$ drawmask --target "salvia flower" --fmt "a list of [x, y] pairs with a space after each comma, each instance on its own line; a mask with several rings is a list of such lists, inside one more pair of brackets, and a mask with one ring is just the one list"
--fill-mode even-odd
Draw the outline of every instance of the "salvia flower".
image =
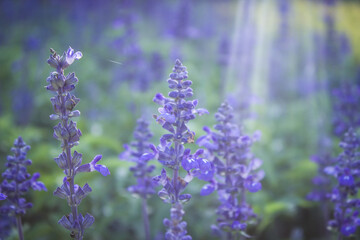
[[337, 185], [328, 196], [330, 200], [334, 205], [334, 213], [333, 218], [328, 223], [328, 229], [337, 231], [343, 236], [347, 237], [355, 233], [358, 226], [360, 226], [360, 218], [359, 214], [360, 204], [360, 200], [357, 196], [360, 185], [360, 162], [359, 155], [360, 140], [353, 128], [350, 128], [345, 134], [343, 140], [339, 144], [343, 151], [338, 157], [336, 163], [332, 168], [328, 168], [327, 173], [337, 179]]
[[152, 135], [148, 127], [149, 123], [142, 119], [139, 119], [134, 133], [134, 140], [130, 145], [124, 145], [125, 151], [120, 154], [119, 158], [125, 160], [131, 161], [137, 164], [129, 169], [137, 179], [137, 184], [129, 187], [128, 190], [129, 192], [142, 198], [142, 206], [145, 235], [146, 239], [149, 240], [150, 238], [150, 233], [149, 220], [147, 210], [147, 198], [156, 193], [155, 189], [156, 185], [152, 180], [151, 174], [156, 167], [153, 165], [148, 165], [148, 161], [153, 158], [151, 154], [147, 154], [150, 150], [150, 145], [149, 141]]
[[97, 164], [103, 156], [98, 155], [89, 163], [82, 165], [82, 155], [76, 151], [72, 152], [71, 148], [77, 145], [80, 139], [81, 131], [77, 128], [76, 123], [71, 119], [80, 116], [80, 112], [74, 109], [80, 100], [74, 96], [70, 91], [74, 90], [78, 80], [74, 73], [69, 73], [65, 77], [64, 70], [74, 62], [82, 57], [82, 53], [78, 51], [76, 52], [70, 47], [61, 57], [52, 49], [50, 49], [51, 53], [48, 64], [56, 69], [47, 79], [48, 84], [45, 89], [56, 94], [50, 99], [55, 113], [49, 116], [51, 120], [59, 120], [59, 122], [54, 128], [54, 137], [61, 142], [62, 151], [59, 156], [54, 159], [58, 166], [63, 170], [65, 175], [62, 186], [57, 188], [54, 192], [54, 195], [66, 200], [71, 209], [71, 213], [61, 218], [58, 223], [62, 226], [70, 231], [70, 237], [77, 239], [83, 239], [84, 229], [90, 227], [94, 221], [94, 217], [89, 214], [83, 215], [78, 212], [78, 207], [82, 200], [86, 195], [92, 191], [88, 183], [81, 187], [74, 183], [75, 175], [80, 172], [88, 172], [97, 171], [106, 176], [111, 174], [106, 166]]
[[47, 191], [46, 187], [42, 182], [38, 181], [40, 174], [35, 172], [32, 176], [27, 171], [27, 166], [30, 166], [33, 162], [29, 159], [27, 159], [27, 153], [31, 147], [25, 143], [21, 137], [18, 137], [14, 142], [14, 147], [10, 149], [14, 154], [7, 156], [6, 171], [1, 175], [4, 179], [1, 185], [1, 200], [7, 199], [9, 204], [6, 204], [0, 208], [0, 212], [16, 218], [17, 227], [18, 229], [19, 239], [23, 239], [22, 227], [21, 222], [21, 216], [25, 214], [27, 209], [32, 208], [32, 203], [26, 201], [26, 200], [23, 196], [28, 192], [31, 187], [33, 190], [42, 191]]
[[334, 115], [333, 124], [334, 132], [337, 136], [341, 136], [351, 127], [356, 128], [360, 126], [360, 86], [356, 84], [350, 85], [352, 84], [345, 84], [333, 90], [332, 93], [334, 97], [333, 108]]
[[[171, 178], [164, 168], [159, 176], [154, 177], [154, 182], [164, 187], [158, 193], [159, 197], [172, 205], [171, 210], [170, 219], [164, 219], [164, 225], [168, 228], [164, 239], [171, 240], [187, 240], [192, 238], [187, 234], [186, 227], [186, 222], [181, 220], [184, 213], [182, 203], [190, 200], [191, 194], [182, 194], [189, 182], [195, 177], [202, 179], [207, 178], [212, 174], [212, 165], [206, 160], [201, 157], [203, 150], [199, 149], [192, 155], [190, 149], [185, 149], [184, 145], [187, 143], [193, 143], [195, 133], [189, 129], [187, 125], [189, 121], [195, 119], [196, 114], [200, 115], [208, 113], [206, 109], [196, 108], [199, 100], [188, 100], [193, 96], [192, 81], [187, 80], [188, 73], [180, 61], [176, 60], [175, 65], [168, 81], [170, 90], [167, 97], [159, 93], [154, 97], [153, 101], [161, 106], [158, 110], [160, 115], [153, 115], [156, 120], [168, 133], [163, 135], [160, 139], [160, 144], [156, 147], [151, 145], [152, 153], [145, 154], [149, 157], [154, 157], [165, 167], [169, 168], [174, 172]], [[183, 178], [178, 174], [181, 167], [186, 171], [187, 175]]]
[[337, 159], [326, 153], [322, 153], [311, 157], [311, 160], [318, 165], [318, 173], [312, 180], [313, 186], [314, 184], [314, 189], [307, 195], [307, 199], [311, 201], [317, 202], [321, 202], [323, 203], [328, 200], [328, 194], [331, 192], [332, 184], [331, 177], [330, 179], [328, 173], [333, 171], [333, 165]]
[[212, 227], [214, 231], [219, 233], [226, 232], [229, 239], [240, 233], [244, 235], [248, 224], [256, 221], [256, 216], [251, 207], [246, 201], [246, 192], [254, 193], [262, 189], [260, 181], [264, 176], [264, 171], [259, 169], [263, 162], [251, 153], [251, 145], [260, 138], [260, 133], [256, 132], [252, 137], [243, 134], [241, 128], [233, 123], [233, 109], [226, 101], [220, 107], [215, 115], [217, 123], [213, 128], [217, 131], [213, 131], [208, 127], [203, 127], [206, 134], [198, 139], [197, 143], [206, 148], [206, 156], [214, 167], [214, 173], [213, 178], [208, 180], [210, 182], [204, 186], [201, 191], [201, 195], [208, 195], [217, 190], [219, 198], [220, 204], [217, 211], [218, 216], [217, 225]]

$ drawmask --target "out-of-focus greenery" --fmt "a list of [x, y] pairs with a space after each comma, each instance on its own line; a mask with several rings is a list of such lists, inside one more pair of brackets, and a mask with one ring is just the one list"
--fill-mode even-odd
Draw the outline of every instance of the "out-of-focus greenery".
[[[83, 134], [76, 149], [84, 155], [83, 162], [89, 162], [97, 154], [103, 154], [102, 164], [107, 165], [111, 172], [111, 176], [103, 177], [99, 173], [80, 174], [75, 182], [83, 186], [87, 181], [94, 191], [81, 203], [80, 212], [94, 214], [96, 222], [86, 233], [86, 239], [143, 239], [140, 201], [129, 194], [125, 189], [135, 181], [128, 169], [132, 164], [118, 159], [118, 154], [123, 151], [122, 145], [131, 141], [136, 119], [142, 115], [151, 122], [151, 130], [154, 134], [153, 143], [158, 144], [159, 138], [165, 131], [150, 118], [158, 110], [152, 99], [157, 92], [168, 92], [166, 80], [176, 57], [180, 58], [188, 68], [195, 95], [199, 100], [200, 106], [208, 109], [210, 114], [196, 119], [190, 125], [197, 137], [203, 134], [202, 127], [215, 125], [214, 114], [223, 100], [221, 89], [225, 89], [235, 105], [247, 101], [252, 106], [248, 109], [251, 117], [244, 121], [246, 132], [250, 134], [256, 130], [262, 131], [262, 140], [254, 145], [254, 154], [264, 161], [263, 167], [266, 173], [262, 191], [248, 196], [261, 221], [258, 226], [250, 230], [256, 239], [332, 239], [325, 231], [326, 224], [319, 205], [306, 201], [306, 194], [312, 189], [311, 178], [316, 175], [317, 166], [308, 159], [318, 152], [320, 138], [331, 135], [331, 104], [326, 89], [307, 86], [322, 86], [326, 75], [318, 62], [310, 57], [310, 62], [301, 62], [302, 57], [317, 56], [317, 46], [313, 40], [313, 35], [325, 36], [323, 17], [325, 11], [333, 11], [336, 22], [336, 30], [347, 36], [351, 46], [351, 53], [337, 70], [339, 75], [350, 81], [355, 78], [360, 59], [360, 4], [356, 1], [340, 2], [331, 10], [319, 1], [291, 1], [290, 28], [296, 39], [291, 55], [276, 52], [283, 64], [291, 63], [287, 77], [272, 85], [268, 78], [271, 45], [280, 27], [281, 17], [276, 7], [276, 1], [192, 1], [189, 13], [189, 36], [182, 38], [173, 35], [172, 31], [177, 31], [174, 24], [180, 1], [51, 1], [4, 1], [0, 3], [0, 103], [0, 171], [4, 172], [4, 163], [15, 138], [20, 134], [31, 147], [29, 157], [33, 162], [29, 172], [40, 172], [42, 181], [46, 184], [49, 192], [32, 192], [28, 197], [35, 204], [23, 219], [26, 239], [67, 239], [68, 233], [57, 224], [58, 220], [70, 210], [64, 200], [54, 197], [52, 193], [61, 183], [64, 175], [52, 159], [60, 153], [60, 145], [52, 136], [52, 127], [56, 124], [47, 117], [53, 112], [49, 98], [51, 94], [44, 89], [47, 77], [52, 70], [46, 63], [50, 47], [59, 52], [65, 51], [69, 45], [75, 49], [83, 52], [83, 58], [72, 65], [68, 71], [75, 71], [79, 81], [75, 95], [81, 99], [78, 108], [82, 114], [77, 123]], [[217, 199], [215, 193], [207, 197], [200, 196], [199, 191], [204, 182], [195, 180], [189, 185], [188, 192], [194, 196], [185, 207], [188, 230], [194, 239], [217, 239], [211, 235], [210, 226], [216, 222]], [[151, 79], [147, 91], [138, 90], [136, 79], [121, 79], [122, 74], [132, 67], [141, 77], [151, 76], [156, 69], [129, 65], [125, 48], [138, 43], [143, 52], [142, 59], [149, 63], [153, 52], [157, 52], [163, 59], [165, 64], [161, 79]], [[160, 236], [164, 231], [162, 219], [169, 216], [169, 207], [155, 195], [149, 201], [152, 236]], [[244, 59], [251, 59], [252, 69], [245, 69], [236, 56], [244, 50], [238, 41], [245, 33], [257, 35], [250, 55]], [[230, 43], [229, 64], [224, 66], [218, 63], [218, 44], [224, 36]], [[122, 21], [128, 17], [132, 18], [135, 35], [128, 38], [125, 25], [116, 26], [117, 21]], [[246, 13], [255, 28], [253, 33], [237, 31], [243, 27]], [[314, 68], [314, 79], [304, 80], [301, 76], [309, 66]], [[238, 79], [238, 73], [251, 71], [250, 79]], [[283, 84], [289, 87], [274, 97], [270, 96]], [[246, 10], [244, 2], [252, 2], [250, 8]], [[14, 231], [10, 239], [17, 239]], [[162, 168], [157, 162], [157, 172]], [[333, 137], [334, 147], [338, 140]], [[334, 154], [340, 152], [335, 147]]]

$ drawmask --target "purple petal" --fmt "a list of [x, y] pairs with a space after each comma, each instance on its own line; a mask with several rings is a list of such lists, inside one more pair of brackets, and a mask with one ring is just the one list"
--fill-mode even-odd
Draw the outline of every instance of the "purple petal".
[[343, 175], [338, 178], [340, 185], [346, 186], [350, 186], [354, 185], [354, 179], [352, 175]]
[[254, 132], [253, 137], [254, 141], [259, 141], [260, 140], [262, 135], [261, 131], [258, 130]]
[[119, 159], [125, 160], [129, 160], [129, 159], [131, 155], [131, 150], [128, 144], [124, 144], [123, 147], [124, 147], [124, 151], [121, 153], [120, 153], [118, 157], [119, 157]]
[[95, 165], [94, 167], [96, 171], [100, 172], [103, 176], [111, 175], [110, 174], [110, 172], [108, 168], [104, 165]]
[[64, 216], [58, 221], [58, 225], [59, 224], [65, 228], [69, 230], [72, 230], [72, 225], [68, 218], [65, 216]]
[[347, 224], [343, 226], [342, 225], [341, 232], [342, 234], [347, 237], [348, 236], [349, 236], [355, 233], [356, 229], [356, 226], [350, 225], [351, 224]]
[[199, 149], [195, 152], [194, 156], [198, 156], [204, 153], [204, 150], [203, 149]]
[[32, 190], [41, 191], [47, 191], [47, 189], [45, 185], [43, 185], [45, 184], [39, 181], [35, 181], [37, 182], [32, 182], [31, 187], [34, 189]]
[[244, 184], [246, 189], [250, 192], [259, 192], [257, 191], [261, 190], [262, 186], [260, 182], [255, 182], [248, 180], [244, 182], [246, 183]]
[[336, 173], [336, 171], [334, 167], [332, 166], [327, 166], [329, 167], [325, 167], [323, 171], [325, 171], [323, 172], [329, 175], [335, 175]]
[[0, 194], [0, 200], [5, 200], [7, 197], [5, 194], [1, 193]]
[[186, 171], [190, 171], [191, 169], [198, 168], [199, 166], [197, 162], [196, 163], [195, 159], [191, 158], [183, 158], [182, 163], [181, 161], [182, 166]]
[[157, 93], [153, 99], [154, 102], [160, 105], [162, 105], [165, 99], [165, 98], [161, 93]]
[[232, 228], [238, 230], [245, 230], [247, 225], [245, 223], [241, 223], [238, 221], [234, 221], [232, 225]]
[[191, 194], [182, 194], [179, 196], [179, 200], [185, 202], [189, 201], [191, 198], [192, 197]]
[[82, 52], [79, 51], [75, 52], [76, 53], [72, 56], [77, 60], [81, 59], [83, 55]]
[[207, 110], [203, 108], [198, 108], [196, 111], [199, 116], [206, 114], [209, 114], [208, 110]]
[[162, 127], [172, 133], [175, 133], [175, 131], [173, 127], [169, 122], [165, 122], [162, 126]]
[[74, 48], [73, 50], [70, 46], [67, 51], [67, 56], [71, 57], [74, 53]]
[[103, 176], [106, 176], [110, 174], [110, 172], [106, 166], [104, 165], [96, 164], [97, 162], [101, 160], [102, 156], [101, 155], [97, 155], [90, 163], [82, 165], [79, 167], [75, 169], [76, 173], [81, 172], [89, 172], [96, 171], [100, 172]]
[[154, 158], [156, 156], [154, 154], [150, 153], [145, 153], [141, 155], [140, 160], [143, 161], [148, 161]]
[[95, 156], [93, 160], [92, 159], [91, 164], [95, 164], [99, 161], [101, 160], [102, 156], [103, 155], [99, 155]]
[[94, 217], [87, 213], [84, 218], [83, 222], [83, 226], [85, 229], [90, 227], [94, 222], [95, 221]]
[[255, 170], [259, 168], [262, 164], [263, 163], [260, 159], [256, 158], [252, 160], [250, 164], [251, 168], [251, 170]]
[[207, 184], [203, 186], [200, 192], [200, 193], [201, 196], [205, 196], [210, 195], [213, 191], [214, 193], [215, 187], [211, 184]]
[[208, 170], [206, 171], [201, 171], [199, 175], [198, 176], [197, 175], [198, 179], [205, 181], [209, 181], [213, 179], [214, 175], [214, 170]]
[[161, 177], [162, 179], [166, 179], [167, 177], [167, 173], [165, 169], [163, 168], [161, 172]]
[[167, 113], [163, 113], [165, 114], [161, 114], [160, 116], [165, 119], [166, 122], [171, 123], [171, 124], [176, 122], [176, 119], [174, 115]]
[[201, 158], [199, 159], [197, 159], [198, 164], [201, 171], [203, 172], [208, 171], [212, 169], [212, 165], [211, 164], [208, 160]]
[[58, 197], [62, 199], [66, 199], [67, 198], [67, 194], [66, 193], [63, 189], [58, 187], [53, 193], [53, 195]]

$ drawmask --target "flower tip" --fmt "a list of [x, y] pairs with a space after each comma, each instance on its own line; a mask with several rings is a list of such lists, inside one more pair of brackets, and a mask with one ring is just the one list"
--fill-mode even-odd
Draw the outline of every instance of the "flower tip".
[[74, 51], [72, 47], [70, 45], [67, 51], [67, 54], [70, 55], [72, 55]]
[[95, 164], [102, 159], [102, 155], [96, 155], [92, 161], [92, 163], [96, 163]]
[[109, 169], [105, 166], [101, 165], [103, 166], [101, 167], [99, 172], [104, 176], [110, 175], [110, 173]]

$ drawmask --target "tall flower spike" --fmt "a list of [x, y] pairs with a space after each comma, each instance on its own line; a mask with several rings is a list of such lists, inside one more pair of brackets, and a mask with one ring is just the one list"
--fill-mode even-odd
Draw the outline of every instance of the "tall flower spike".
[[61, 187], [59, 187], [54, 191], [54, 195], [67, 200], [71, 210], [70, 214], [61, 218], [58, 223], [62, 226], [70, 231], [70, 237], [81, 240], [83, 238], [84, 230], [92, 225], [94, 218], [89, 213], [83, 217], [78, 211], [78, 206], [82, 200], [91, 190], [89, 185], [85, 184], [83, 188], [74, 183], [75, 175], [80, 172], [88, 172], [97, 171], [105, 176], [111, 174], [106, 166], [97, 164], [103, 156], [97, 155], [90, 163], [81, 165], [82, 161], [82, 155], [76, 151], [72, 152], [71, 148], [77, 145], [80, 139], [81, 131], [77, 128], [76, 123], [71, 119], [80, 116], [80, 112], [74, 109], [80, 100], [74, 96], [70, 91], [74, 90], [78, 80], [74, 73], [69, 73], [65, 77], [64, 70], [74, 62], [82, 57], [82, 52], [76, 52], [70, 47], [61, 57], [52, 49], [50, 49], [51, 53], [50, 57], [47, 62], [51, 66], [56, 69], [47, 79], [48, 84], [45, 89], [56, 94], [50, 99], [55, 113], [49, 116], [51, 120], [59, 120], [59, 122], [54, 128], [54, 137], [61, 142], [62, 153], [58, 157], [54, 159], [57, 164], [64, 172], [66, 176]]
[[13, 156], [9, 155], [7, 158], [6, 169], [2, 176], [4, 179], [0, 186], [2, 200], [7, 199], [9, 203], [5, 205], [0, 208], [0, 212], [8, 214], [8, 215], [16, 218], [16, 221], [19, 237], [20, 240], [24, 239], [22, 229], [21, 220], [21, 216], [25, 214], [27, 209], [32, 208], [32, 203], [26, 201], [26, 199], [22, 197], [29, 191], [30, 187], [34, 190], [41, 191], [47, 191], [45, 185], [41, 182], [36, 180], [40, 177], [40, 173], [34, 173], [32, 177], [27, 171], [27, 166], [31, 166], [32, 162], [26, 155], [30, 148], [23, 140], [20, 136], [14, 142], [14, 147], [10, 149], [13, 153]]
[[[150, 158], [154, 157], [165, 167], [172, 169], [173, 173], [172, 177], [168, 176], [165, 169], [162, 170], [161, 175], [154, 177], [154, 182], [164, 187], [158, 193], [159, 197], [172, 205], [171, 210], [170, 219], [164, 219], [164, 225], [168, 228], [164, 239], [171, 240], [188, 240], [192, 237], [187, 235], [186, 226], [186, 222], [181, 220], [184, 213], [182, 203], [189, 201], [192, 195], [188, 194], [181, 194], [194, 176], [200, 179], [206, 179], [213, 173], [209, 162], [201, 157], [203, 150], [198, 150], [192, 155], [190, 149], [185, 149], [184, 145], [187, 143], [193, 143], [195, 133], [188, 128], [187, 123], [191, 120], [195, 119], [196, 114], [201, 115], [208, 112], [205, 109], [197, 108], [198, 100], [188, 100], [193, 96], [193, 91], [191, 87], [193, 81], [187, 80], [188, 74], [186, 67], [177, 59], [175, 65], [168, 81], [170, 91], [167, 98], [159, 93], [155, 95], [154, 102], [161, 106], [158, 110], [160, 115], [153, 115], [156, 120], [168, 133], [163, 135], [160, 139], [160, 143], [157, 147], [152, 146], [152, 153], [144, 154]], [[179, 177], [179, 171], [181, 167], [187, 172], [186, 178]]]
[[130, 145], [124, 145], [125, 151], [119, 155], [120, 159], [134, 162], [137, 164], [129, 169], [137, 179], [137, 184], [129, 187], [128, 190], [129, 192], [142, 198], [142, 208], [144, 225], [145, 233], [145, 239], [150, 240], [150, 230], [148, 214], [147, 207], [147, 198], [156, 193], [155, 188], [156, 186], [152, 180], [151, 174], [156, 167], [153, 165], [148, 165], [148, 161], [154, 156], [151, 154], [145, 154], [150, 151], [149, 140], [152, 136], [152, 134], [148, 128], [149, 123], [142, 119], [139, 119], [134, 133], [134, 140]]
[[360, 218], [359, 214], [360, 204], [360, 200], [357, 196], [360, 185], [360, 162], [359, 155], [360, 140], [353, 128], [350, 128], [345, 134], [342, 142], [339, 144], [343, 151], [338, 157], [336, 163], [327, 173], [337, 179], [337, 185], [328, 196], [330, 200], [334, 205], [334, 214], [333, 219], [328, 222], [328, 228], [339, 233], [339, 240], [343, 236], [347, 237], [356, 233], [356, 229], [360, 226]]
[[259, 139], [260, 135], [256, 133], [251, 137], [243, 134], [241, 129], [237, 125], [233, 123], [233, 109], [226, 101], [220, 107], [215, 115], [217, 123], [214, 127], [215, 131], [211, 131], [209, 127], [204, 127], [204, 131], [208, 134], [199, 138], [197, 142], [200, 146], [206, 147], [206, 155], [214, 167], [214, 173], [213, 178], [209, 179], [209, 183], [204, 186], [201, 191], [201, 195], [208, 195], [217, 190], [219, 198], [220, 204], [217, 211], [218, 216], [217, 225], [212, 227], [215, 232], [226, 232], [228, 239], [232, 239], [240, 233], [247, 236], [245, 232], [248, 224], [253, 221], [256, 217], [251, 207], [246, 201], [246, 192], [252, 193], [261, 190], [261, 185], [260, 181], [264, 176], [264, 171], [257, 169], [262, 165], [262, 161], [254, 157], [251, 151], [252, 144]]

